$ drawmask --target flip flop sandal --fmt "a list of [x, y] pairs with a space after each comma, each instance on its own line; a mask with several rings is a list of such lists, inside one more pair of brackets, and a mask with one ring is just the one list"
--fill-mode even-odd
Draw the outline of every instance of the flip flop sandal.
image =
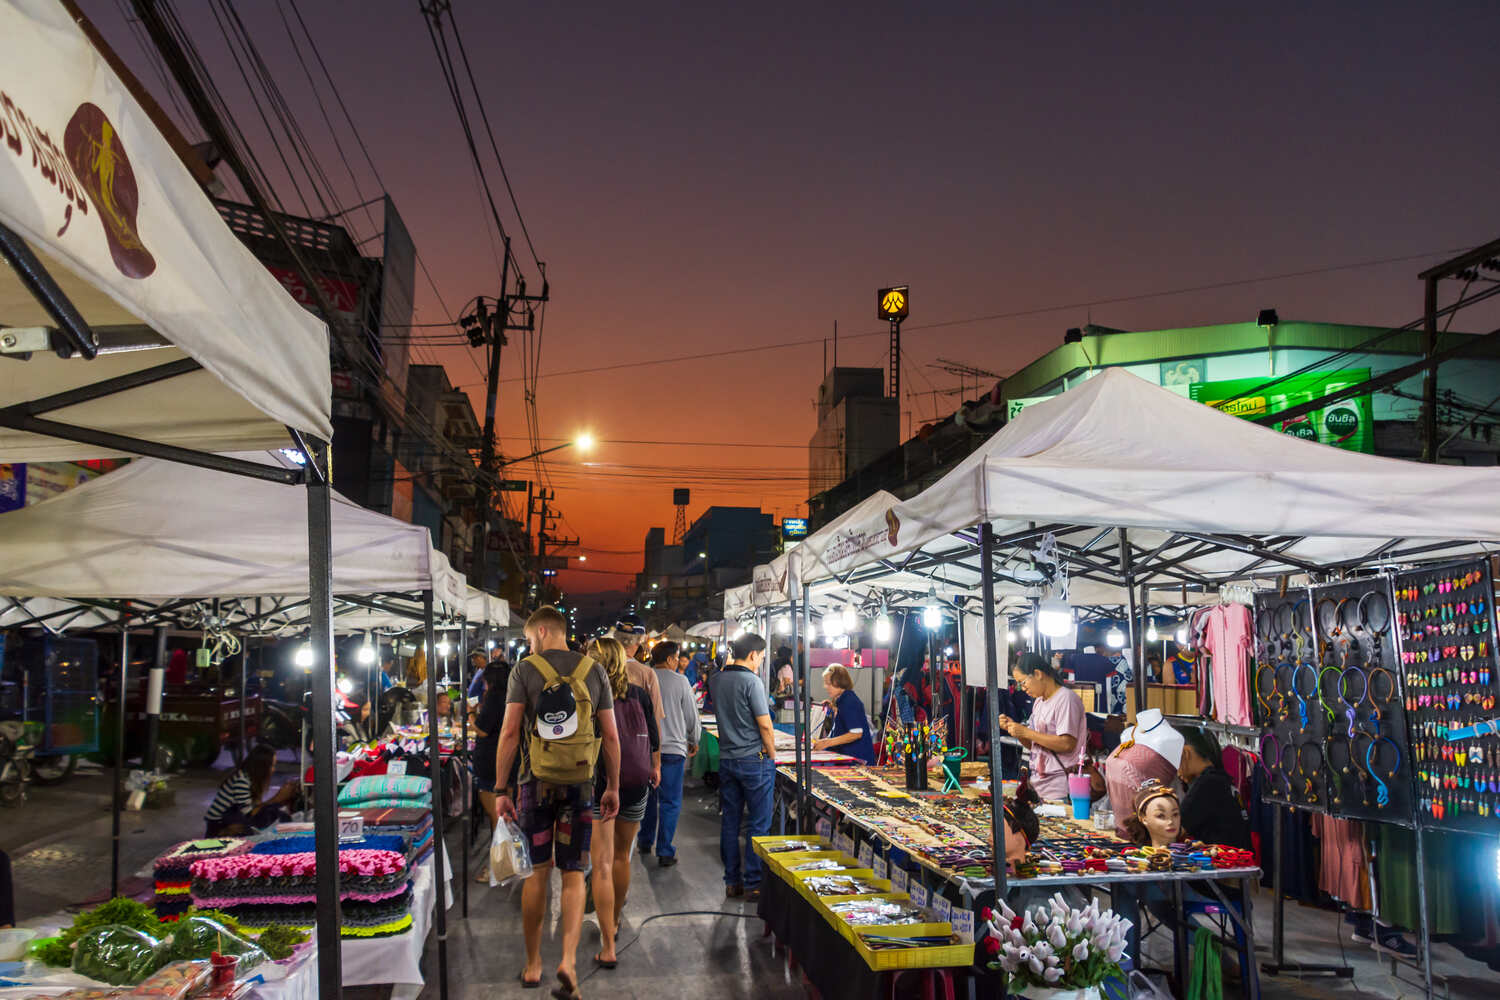
[[560, 985], [552, 989], [551, 993], [555, 1000], [582, 1000], [582, 996], [577, 990], [577, 986], [572, 977], [562, 971], [558, 971], [556, 977]]
[[517, 978], [522, 987], [526, 989], [536, 989], [540, 988], [542, 984], [541, 979], [534, 981], [526, 980], [524, 970], [518, 974]]
[[617, 968], [618, 960], [606, 961], [601, 958], [597, 952], [593, 959], [597, 966], [607, 970], [613, 970]]

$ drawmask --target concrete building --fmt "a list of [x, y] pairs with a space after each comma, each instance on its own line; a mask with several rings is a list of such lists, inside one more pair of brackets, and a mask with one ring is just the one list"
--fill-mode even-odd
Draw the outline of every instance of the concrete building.
[[899, 402], [885, 395], [885, 369], [834, 367], [819, 386], [817, 405], [817, 428], [809, 442], [809, 488], [812, 496], [840, 484], [878, 457], [896, 446], [900, 438]]

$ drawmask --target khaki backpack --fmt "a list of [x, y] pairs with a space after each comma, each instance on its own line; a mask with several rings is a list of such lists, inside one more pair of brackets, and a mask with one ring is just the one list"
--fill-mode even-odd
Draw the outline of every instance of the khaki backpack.
[[545, 691], [564, 684], [572, 690], [577, 712], [577, 725], [574, 733], [555, 739], [543, 739], [534, 722], [529, 733], [529, 759], [530, 771], [534, 779], [558, 785], [574, 785], [592, 782], [600, 745], [595, 733], [594, 708], [585, 680], [596, 661], [584, 655], [567, 677], [562, 677], [542, 654], [532, 654], [523, 661], [531, 664], [542, 677]]

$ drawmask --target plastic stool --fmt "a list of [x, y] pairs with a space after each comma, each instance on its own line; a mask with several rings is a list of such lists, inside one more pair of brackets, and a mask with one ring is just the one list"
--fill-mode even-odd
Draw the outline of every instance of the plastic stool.
[[[892, 998], [897, 997], [896, 988], [898, 980], [907, 973], [915, 973], [923, 977], [921, 984], [921, 995], [924, 1000], [934, 1000], [940, 996], [942, 1000], [955, 1000], [954, 984], [951, 970], [946, 968], [900, 970], [891, 974], [888, 980], [889, 990], [885, 995]], [[938, 986], [942, 986], [942, 994], [938, 994]]]
[[1254, 960], [1254, 956], [1250, 955], [1244, 932], [1236, 918], [1243, 919], [1242, 914], [1237, 910], [1232, 913], [1222, 903], [1205, 901], [1184, 901], [1183, 908], [1184, 920], [1190, 924], [1193, 916], [1200, 915], [1211, 918], [1222, 929], [1232, 931], [1238, 956], [1240, 974], [1242, 983], [1249, 981], [1250, 963]]

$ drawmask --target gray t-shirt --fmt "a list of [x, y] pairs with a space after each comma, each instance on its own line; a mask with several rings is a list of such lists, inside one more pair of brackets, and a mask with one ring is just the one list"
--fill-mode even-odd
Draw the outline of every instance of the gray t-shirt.
[[[519, 781], [525, 782], [531, 780], [526, 751], [535, 722], [535, 706], [547, 683], [535, 666], [523, 659], [511, 671], [507, 691], [507, 702], [526, 706], [519, 751], [520, 765]], [[596, 661], [584, 681], [596, 714], [613, 706], [612, 690], [604, 666]], [[582, 654], [569, 650], [548, 650], [541, 654], [558, 674], [560, 678], [566, 678], [583, 658]]]
[[742, 759], [755, 757], [764, 749], [756, 717], [769, 715], [769, 706], [765, 686], [756, 674], [744, 668], [727, 667], [714, 673], [710, 680], [719, 732], [720, 759]]

